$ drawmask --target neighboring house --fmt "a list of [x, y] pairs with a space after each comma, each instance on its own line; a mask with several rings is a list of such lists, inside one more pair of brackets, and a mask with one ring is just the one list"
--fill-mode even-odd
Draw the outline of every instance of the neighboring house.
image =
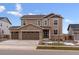
[[56, 40], [61, 39], [62, 33], [62, 21], [63, 17], [62, 16], [57, 14], [51, 13], [52, 14], [44, 15], [25, 15], [21, 17], [21, 26], [14, 26], [10, 27], [11, 33], [11, 38], [14, 39], [18, 39], [21, 40], [19, 39], [24, 40], [33, 40], [46, 39]]
[[79, 24], [69, 24], [68, 29], [68, 34], [71, 35], [72, 35], [72, 36], [74, 40], [74, 41], [78, 41], [79, 39]]
[[2, 38], [4, 38], [8, 37], [9, 39], [10, 33], [9, 27], [11, 26], [11, 23], [7, 17], [0, 17], [0, 38], [4, 37]]

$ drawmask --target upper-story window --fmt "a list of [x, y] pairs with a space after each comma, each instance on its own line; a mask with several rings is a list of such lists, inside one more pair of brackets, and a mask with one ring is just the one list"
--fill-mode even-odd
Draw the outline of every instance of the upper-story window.
[[39, 20], [38, 23], [39, 27], [41, 24], [41, 22]]
[[47, 25], [47, 21], [45, 21], [45, 25]]
[[54, 25], [55, 25], [59, 24], [56, 22], [58, 21], [57, 18], [54, 18]]
[[54, 20], [54, 25], [57, 25], [57, 20]]
[[23, 25], [25, 25], [25, 22], [23, 20]]
[[49, 20], [50, 19], [46, 18], [42, 20], [42, 26], [49, 26]]
[[2, 30], [2, 34], [4, 34], [4, 30]]

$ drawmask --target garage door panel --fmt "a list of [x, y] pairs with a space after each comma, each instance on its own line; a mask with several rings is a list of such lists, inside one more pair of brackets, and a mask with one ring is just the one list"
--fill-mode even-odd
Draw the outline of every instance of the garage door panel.
[[77, 34], [75, 36], [77, 41], [78, 39], [79, 41], [79, 34]]
[[25, 40], [38, 40], [39, 38], [39, 32], [22, 32], [22, 39]]
[[14, 39], [19, 39], [19, 36], [18, 38], [19, 34], [18, 32], [11, 32], [11, 38]]

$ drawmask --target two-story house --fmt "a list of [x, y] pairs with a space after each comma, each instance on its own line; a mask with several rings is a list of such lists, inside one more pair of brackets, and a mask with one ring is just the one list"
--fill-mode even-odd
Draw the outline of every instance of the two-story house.
[[11, 25], [11, 23], [7, 17], [0, 17], [0, 38], [9, 38], [10, 34], [11, 36], [9, 28]]
[[79, 24], [69, 24], [68, 29], [68, 34], [72, 36], [73, 38], [72, 37], [73, 40], [78, 42], [79, 40]]
[[54, 40], [61, 39], [60, 37], [62, 34], [62, 21], [63, 17], [62, 16], [57, 14], [51, 13], [52, 14], [44, 15], [25, 15], [21, 17], [21, 26], [14, 26], [10, 27], [11, 33], [11, 39], [18, 39], [21, 40], [19, 39], [24, 40], [37, 40], [46, 39], [50, 39]]

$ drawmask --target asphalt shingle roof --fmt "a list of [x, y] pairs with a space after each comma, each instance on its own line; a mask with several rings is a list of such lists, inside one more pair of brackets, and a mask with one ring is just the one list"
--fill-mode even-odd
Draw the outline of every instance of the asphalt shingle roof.
[[52, 17], [56, 17], [63, 18], [62, 16], [57, 14], [51, 13], [47, 15], [25, 15], [20, 18], [28, 18], [26, 19], [31, 18], [36, 18], [41, 19], [39, 18], [44, 18], [48, 17], [52, 15]]
[[17, 29], [21, 26], [12, 26], [8, 29]]
[[0, 20], [2, 20], [6, 22], [9, 22], [11, 25], [11, 23], [7, 17], [0, 17]]
[[46, 15], [25, 15], [20, 18], [41, 18], [45, 16]]
[[78, 32], [79, 28], [79, 24], [69, 24], [68, 29], [68, 31], [70, 26], [73, 30], [77, 30]]

